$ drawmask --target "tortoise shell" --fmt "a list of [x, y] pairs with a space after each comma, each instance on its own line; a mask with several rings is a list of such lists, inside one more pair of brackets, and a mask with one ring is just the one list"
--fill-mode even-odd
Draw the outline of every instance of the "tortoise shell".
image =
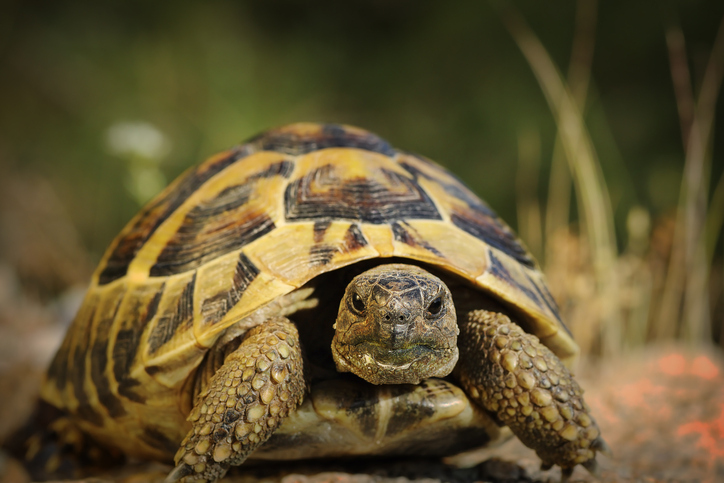
[[[130, 454], [165, 457], [174, 453], [188, 428], [183, 425], [192, 405], [192, 375], [208, 351], [230, 327], [247, 328], [258, 322], [250, 314], [300, 287], [321, 274], [368, 259], [392, 257], [417, 261], [459, 276], [516, 310], [526, 330], [536, 335], [564, 361], [577, 355], [577, 347], [562, 322], [538, 266], [509, 227], [456, 177], [430, 160], [394, 149], [382, 138], [355, 127], [305, 123], [270, 130], [187, 171], [155, 198], [121, 232], [102, 259], [80, 309], [47, 374], [42, 393], [43, 399], [76, 416], [83, 430], [102, 439], [118, 433], [117, 445]], [[156, 421], [152, 427], [138, 421]]]

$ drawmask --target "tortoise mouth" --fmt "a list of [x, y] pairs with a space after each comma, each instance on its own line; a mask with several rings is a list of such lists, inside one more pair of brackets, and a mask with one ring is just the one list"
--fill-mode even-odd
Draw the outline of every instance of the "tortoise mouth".
[[376, 362], [381, 365], [388, 366], [394, 366], [400, 368], [407, 368], [416, 361], [429, 358], [444, 353], [445, 348], [436, 348], [426, 344], [410, 344], [399, 348], [395, 348], [372, 341], [363, 341], [353, 346], [355, 351], [361, 353], [369, 355]]
[[373, 384], [416, 384], [425, 379], [432, 377], [445, 377], [451, 372], [458, 359], [458, 347], [435, 347], [425, 344], [410, 344], [397, 348], [392, 348], [375, 341], [362, 341], [353, 345], [345, 344], [333, 344], [332, 350], [338, 372], [350, 372]]

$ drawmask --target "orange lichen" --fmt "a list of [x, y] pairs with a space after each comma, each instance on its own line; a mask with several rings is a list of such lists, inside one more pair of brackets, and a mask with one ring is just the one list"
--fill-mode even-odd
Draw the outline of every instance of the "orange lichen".
[[683, 374], [686, 368], [686, 358], [682, 354], [674, 353], [663, 357], [658, 360], [658, 364], [661, 371], [666, 374], [671, 375], [679, 375]]
[[659, 394], [666, 390], [666, 387], [653, 384], [651, 380], [647, 378], [643, 378], [633, 383], [624, 385], [617, 391], [620, 398], [623, 403], [631, 407], [640, 407], [650, 409], [647, 399], [650, 396]]
[[691, 371], [692, 374], [705, 379], [713, 379], [719, 375], [719, 369], [710, 359], [705, 356], [699, 356], [693, 361]]
[[707, 452], [707, 461], [709, 469], [712, 470], [716, 467], [718, 459], [724, 458], [724, 404], [720, 404], [721, 411], [718, 419], [709, 422], [699, 421], [695, 421], [681, 425], [677, 428], [677, 436], [684, 436], [691, 433], [699, 433], [699, 438], [696, 447]]

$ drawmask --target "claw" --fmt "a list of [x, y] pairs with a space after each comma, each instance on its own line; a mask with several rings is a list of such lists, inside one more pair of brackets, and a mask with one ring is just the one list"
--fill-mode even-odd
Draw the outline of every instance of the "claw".
[[575, 468], [571, 467], [569, 468], [561, 468], [561, 483], [567, 483], [569, 480]]
[[191, 475], [193, 472], [193, 468], [185, 463], [180, 463], [171, 471], [164, 481], [164, 483], [173, 483], [182, 479], [187, 476]]
[[596, 459], [591, 459], [581, 464], [590, 474], [599, 479], [601, 476], [600, 472], [600, 468]]
[[603, 438], [599, 437], [592, 442], [591, 447], [595, 450], [609, 457], [613, 457], [612, 451]]
[[540, 469], [543, 471], [546, 471], [552, 468], [554, 464], [549, 462], [541, 461]]

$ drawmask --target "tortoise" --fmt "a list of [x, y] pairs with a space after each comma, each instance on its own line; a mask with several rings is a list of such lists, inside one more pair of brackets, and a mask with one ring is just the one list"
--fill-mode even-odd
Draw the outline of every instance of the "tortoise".
[[247, 459], [290, 459], [380, 454], [445, 455], [487, 445], [513, 433], [540, 456], [544, 470], [558, 464], [566, 478], [578, 463], [595, 473], [597, 451], [608, 451], [578, 385], [566, 367], [579, 352], [560, 316], [537, 264], [511, 229], [455, 176], [428, 159], [395, 149], [375, 134], [347, 125], [301, 123], [272, 129], [185, 172], [129, 222], [103, 256], [79, 310], [49, 368], [41, 392], [42, 400], [61, 410], [70, 423], [101, 446], [117, 448], [127, 455], [176, 463], [167, 481], [217, 480]]

